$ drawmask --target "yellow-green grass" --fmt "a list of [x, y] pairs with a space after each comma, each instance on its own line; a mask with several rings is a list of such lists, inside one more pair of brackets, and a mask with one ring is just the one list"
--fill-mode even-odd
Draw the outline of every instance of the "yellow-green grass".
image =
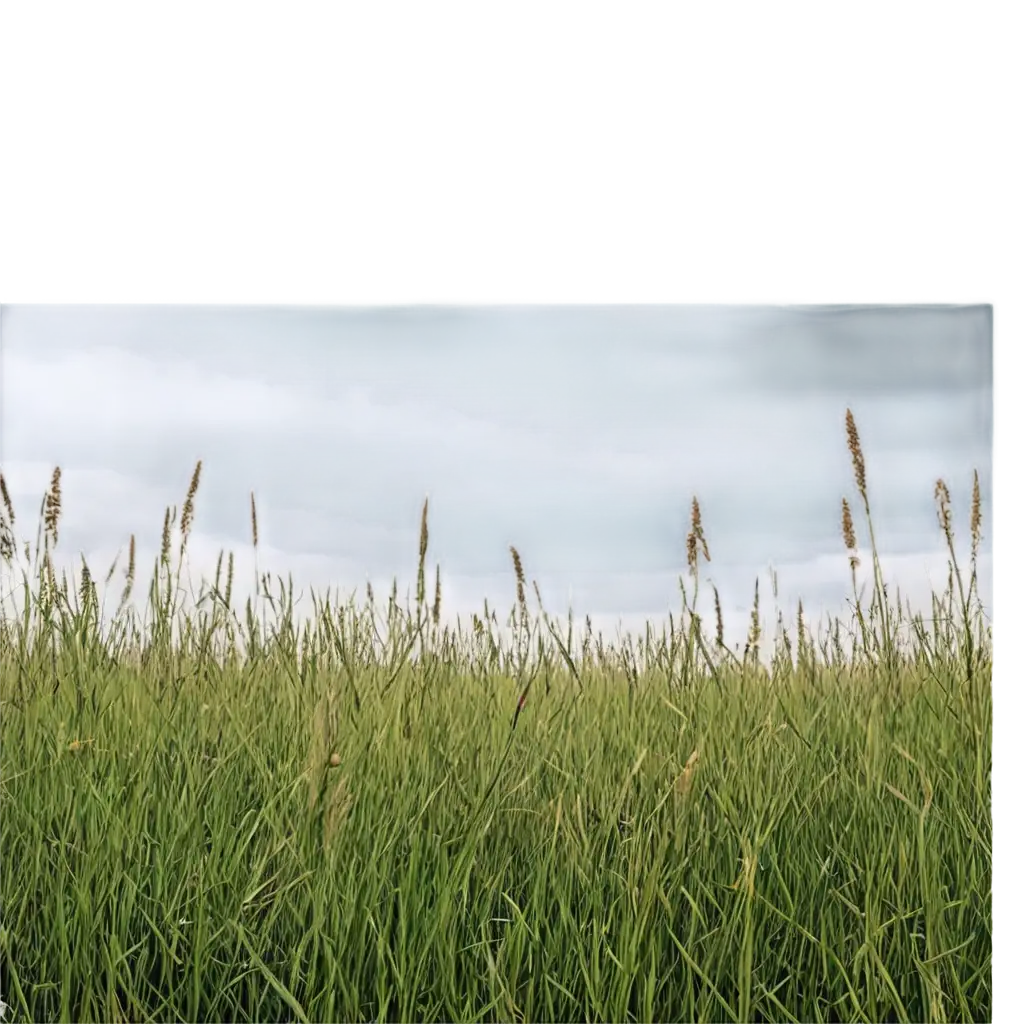
[[[982, 518], [976, 478], [969, 567], [957, 564], [946, 484], [936, 487], [938, 523], [950, 550], [950, 584], [921, 618], [885, 595], [872, 529], [864, 460], [852, 415], [846, 423], [857, 492], [871, 539], [870, 583], [849, 619], [813, 636], [801, 617], [769, 657], [756, 606], [745, 656], [724, 649], [720, 620], [707, 626], [692, 613], [709, 544], [694, 500], [680, 614], [665, 628], [617, 644], [549, 619], [514, 550], [517, 592], [507, 625], [488, 609], [463, 629], [442, 622], [440, 576], [426, 580], [427, 510], [424, 506], [415, 597], [316, 602], [313, 616], [295, 628], [290, 586], [256, 576], [260, 596], [235, 613], [233, 559], [186, 604], [181, 584], [201, 467], [196, 467], [180, 518], [169, 509], [143, 619], [130, 600], [136, 569], [132, 539], [120, 608], [102, 615], [87, 566], [72, 586], [53, 570], [61, 510], [59, 470], [45, 498], [34, 550], [15, 541], [15, 511], [2, 487], [0, 665], [3, 866], [0, 872], [0, 992], [12, 1020], [983, 1020], [991, 1018], [991, 636], [977, 600], [976, 556]], [[850, 553], [853, 595], [862, 593], [852, 511], [846, 501], [836, 515]]]

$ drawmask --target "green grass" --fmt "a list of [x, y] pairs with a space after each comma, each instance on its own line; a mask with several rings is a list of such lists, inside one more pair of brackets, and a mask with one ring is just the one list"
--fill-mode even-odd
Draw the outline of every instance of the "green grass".
[[12, 542], [13, 511], [6, 499], [0, 663], [3, 869], [0, 873], [0, 992], [12, 1020], [501, 1020], [948, 1021], [991, 1019], [991, 639], [976, 598], [977, 517], [972, 517], [972, 566], [955, 565], [952, 524], [938, 512], [951, 556], [951, 585], [922, 619], [884, 597], [873, 538], [869, 603], [853, 602], [847, 636], [836, 620], [814, 639], [802, 621], [778, 639], [770, 660], [757, 622], [744, 658], [726, 651], [693, 612], [704, 537], [696, 505], [680, 614], [666, 627], [616, 645], [549, 619], [522, 575], [507, 631], [489, 609], [462, 630], [442, 626], [439, 589], [428, 595], [426, 508], [414, 599], [324, 600], [296, 627], [289, 584], [259, 579], [260, 597], [234, 612], [232, 563], [191, 597], [182, 581], [198, 466], [172, 547], [172, 512], [142, 617], [128, 599], [104, 615], [91, 572], [72, 585], [51, 571], [61, 505], [57, 473], [33, 553]]

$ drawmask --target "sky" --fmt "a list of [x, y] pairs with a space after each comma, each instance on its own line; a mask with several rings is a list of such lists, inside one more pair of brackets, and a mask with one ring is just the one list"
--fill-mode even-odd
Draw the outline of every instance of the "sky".
[[886, 580], [924, 612], [932, 589], [945, 584], [947, 562], [932, 495], [938, 476], [949, 485], [961, 552], [965, 552], [973, 471], [979, 474], [985, 519], [979, 571], [981, 597], [991, 615], [992, 319], [991, 307], [496, 307], [282, 308], [7, 306], [0, 322], [0, 462], [16, 509], [18, 537], [34, 540], [36, 512], [55, 465], [61, 465], [64, 503], [58, 551], [68, 565], [82, 554], [100, 576], [134, 532], [145, 567], [158, 549], [165, 506], [181, 506], [196, 459], [204, 460], [188, 563], [193, 579], [211, 575], [219, 550], [235, 549], [240, 567], [252, 566], [248, 496], [255, 491], [260, 531], [259, 570], [291, 575], [300, 590], [385, 591], [397, 577], [401, 592], [414, 585], [421, 503], [430, 496], [428, 565], [440, 564], [445, 619], [511, 607], [516, 590], [508, 546], [515, 544], [549, 611], [564, 619], [568, 607], [610, 635], [677, 612], [692, 497], [698, 497], [712, 561], [700, 573], [719, 587], [729, 642], [743, 643], [758, 577], [763, 611], [774, 618], [769, 571], [777, 575], [780, 611], [791, 622], [799, 597], [812, 623], [827, 613], [844, 617], [853, 591], [840, 528], [841, 498], [850, 499], [861, 544], [868, 539], [846, 449], [845, 410], [852, 408], [864, 447], [873, 520]]

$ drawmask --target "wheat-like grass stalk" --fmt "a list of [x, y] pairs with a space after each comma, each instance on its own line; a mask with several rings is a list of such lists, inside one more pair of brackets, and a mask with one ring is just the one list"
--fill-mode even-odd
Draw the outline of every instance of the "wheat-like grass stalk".
[[258, 546], [258, 540], [259, 536], [257, 515], [254, 492], [250, 491], [250, 515], [251, 537], [252, 545], [255, 550]]
[[687, 534], [686, 545], [686, 555], [687, 565], [692, 575], [696, 575], [697, 567], [697, 539], [692, 530]]
[[0, 560], [9, 564], [13, 559], [15, 551], [15, 539], [13, 529], [15, 518], [13, 506], [4, 476], [0, 472], [0, 496], [2, 500], [4, 512], [0, 516]]
[[193, 520], [195, 499], [199, 484], [202, 466], [202, 460], [198, 460], [191, 478], [185, 501], [182, 509], [181, 526], [181, 536], [180, 553], [184, 555]]
[[13, 560], [15, 551], [15, 540], [13, 531], [5, 516], [0, 516], [0, 560], [6, 564], [10, 564]]
[[510, 546], [510, 551], [513, 563], [516, 580], [517, 598], [517, 602], [523, 622], [526, 623], [527, 611], [525, 589], [525, 576], [520, 556], [517, 550], [514, 546]]
[[58, 528], [62, 505], [61, 480], [61, 470], [58, 465], [53, 472], [49, 489], [44, 500], [44, 524], [46, 536], [52, 541], [53, 546], [56, 546], [58, 539]]
[[91, 572], [87, 563], [82, 556], [82, 568], [79, 591], [79, 598], [81, 606], [85, 608], [89, 602], [91, 596], [93, 592], [93, 584]]
[[125, 584], [120, 601], [120, 608], [123, 609], [129, 601], [134, 584], [136, 569], [136, 545], [135, 534], [130, 535], [128, 563], [125, 576]]
[[15, 514], [12, 501], [8, 490], [7, 483], [2, 473], [0, 473], [0, 499], [2, 499], [3, 506], [7, 516], [8, 521], [12, 526], [15, 521]]
[[744, 653], [744, 658], [751, 656], [755, 664], [757, 663], [761, 633], [759, 610], [759, 578], [755, 578], [755, 591], [747, 642]]
[[[874, 633], [870, 637], [883, 656], [885, 668], [890, 675], [895, 672], [896, 647], [895, 634], [891, 625], [892, 611], [889, 604], [888, 593], [882, 571], [870, 508], [866, 480], [865, 460], [853, 414], [849, 408], [846, 413], [847, 442], [852, 461], [855, 483], [863, 501], [870, 540], [874, 587], [870, 612], [871, 617], [878, 615], [880, 634]], [[860, 606], [860, 599], [856, 597], [857, 614], [865, 641], [869, 639]], [[851, 561], [851, 567], [855, 574], [856, 567]]]
[[[253, 571], [254, 569], [255, 592], [257, 600], [259, 596], [259, 570], [258, 547], [259, 533], [255, 499], [255, 495], [252, 490], [250, 493], [250, 517], [251, 537], [254, 556]], [[231, 566], [229, 562], [229, 584]]]
[[227, 608], [231, 608], [231, 601], [234, 573], [234, 551], [229, 551], [228, 555], [227, 574], [224, 595], [224, 602]]
[[700, 543], [703, 555], [706, 562], [711, 562], [710, 555], [702, 523], [701, 510], [697, 499], [695, 496], [692, 501], [692, 528]]
[[953, 539], [952, 521], [950, 507], [951, 501], [948, 487], [941, 478], [936, 481], [934, 494], [935, 498], [938, 522], [944, 534], [948, 544], [952, 545]]
[[120, 552], [119, 550], [110, 566], [104, 580], [104, 585], [107, 586], [113, 578], [120, 560]]
[[421, 515], [419, 542], [417, 585], [417, 606], [422, 607], [426, 600], [425, 581], [425, 563], [429, 540], [428, 517], [429, 498], [425, 498]]
[[432, 621], [435, 628], [439, 625], [441, 606], [441, 586], [440, 565], [436, 565], [434, 603], [432, 610]]
[[716, 624], [716, 645], [720, 648], [724, 648], [724, 629], [722, 608], [717, 587], [713, 585], [714, 601]]
[[846, 424], [847, 442], [853, 464], [856, 486], [865, 504], [866, 511], [869, 515], [869, 506], [867, 493], [865, 461], [857, 427], [851, 410], [847, 408], [846, 413]]
[[166, 507], [161, 538], [160, 563], [165, 566], [169, 565], [171, 541], [172, 511], [170, 507]]
[[849, 560], [851, 569], [854, 573], [860, 564], [860, 560], [856, 553], [857, 544], [851, 509], [845, 496], [842, 500], [842, 514], [841, 518], [842, 532], [845, 545], [849, 553]]
[[978, 473], [975, 469], [973, 479], [971, 513], [970, 526], [972, 545], [972, 563], [976, 563], [978, 548], [980, 544], [982, 519], [980, 486]]

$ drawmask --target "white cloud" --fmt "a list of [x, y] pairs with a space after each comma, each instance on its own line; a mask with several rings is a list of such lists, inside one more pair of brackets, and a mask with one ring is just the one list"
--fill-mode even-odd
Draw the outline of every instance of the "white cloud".
[[22, 348], [7, 354], [5, 370], [10, 395], [6, 412], [8, 443], [15, 451], [30, 438], [52, 438], [53, 460], [59, 459], [59, 438], [89, 435], [99, 461], [125, 443], [137, 444], [173, 437], [180, 432], [244, 439], [257, 446], [261, 439], [316, 445], [354, 446], [388, 455], [407, 454], [447, 469], [447, 491], [466, 498], [550, 500], [628, 496], [640, 500], [678, 495], [688, 488], [741, 481], [748, 488], [772, 484], [797, 460], [803, 465], [823, 460], [816, 437], [710, 423], [680, 433], [646, 434], [615, 444], [571, 444], [554, 432], [460, 412], [417, 394], [388, 394], [370, 382], [351, 383], [332, 388], [320, 381], [282, 381], [210, 371], [184, 358], [143, 354], [108, 346], [63, 350], [42, 360]]
[[[833, 436], [824, 437], [795, 423], [785, 430], [747, 415], [740, 424], [727, 412], [699, 424], [604, 428], [597, 409], [590, 431], [585, 423], [548, 428], [459, 411], [394, 383], [344, 380], [339, 383], [317, 376], [274, 378], [270, 369], [240, 366], [237, 373], [212, 370], [173, 352], [173, 318], [160, 309], [126, 305], [112, 317], [108, 308], [76, 306], [74, 317], [57, 306], [16, 310], [17, 344], [5, 354], [5, 452], [23, 451], [28, 441], [58, 462], [62, 438], [89, 436], [98, 464], [111, 464], [121, 447], [163, 441], [181, 434], [228, 438], [256, 446], [269, 439], [295, 444], [297, 451], [334, 448], [379, 453], [381, 460], [410, 459], [426, 467], [450, 497], [479, 501], [540, 502], [671, 499], [712, 487], [751, 493], [846, 472], [840, 419]], [[957, 473], [957, 459], [920, 453], [868, 453], [868, 468], [875, 482], [885, 488], [929, 487], [936, 476]], [[229, 339], [245, 350], [237, 323], [216, 308], [198, 319], [210, 348]], [[676, 318], [695, 317], [706, 334], [719, 319], [737, 316], [736, 306], [700, 302], [691, 307], [664, 307]], [[632, 361], [631, 374], [665, 373], [677, 356], [650, 354]], [[660, 307], [654, 304], [644, 314], [655, 315]], [[634, 316], [638, 307], [622, 304]]]

